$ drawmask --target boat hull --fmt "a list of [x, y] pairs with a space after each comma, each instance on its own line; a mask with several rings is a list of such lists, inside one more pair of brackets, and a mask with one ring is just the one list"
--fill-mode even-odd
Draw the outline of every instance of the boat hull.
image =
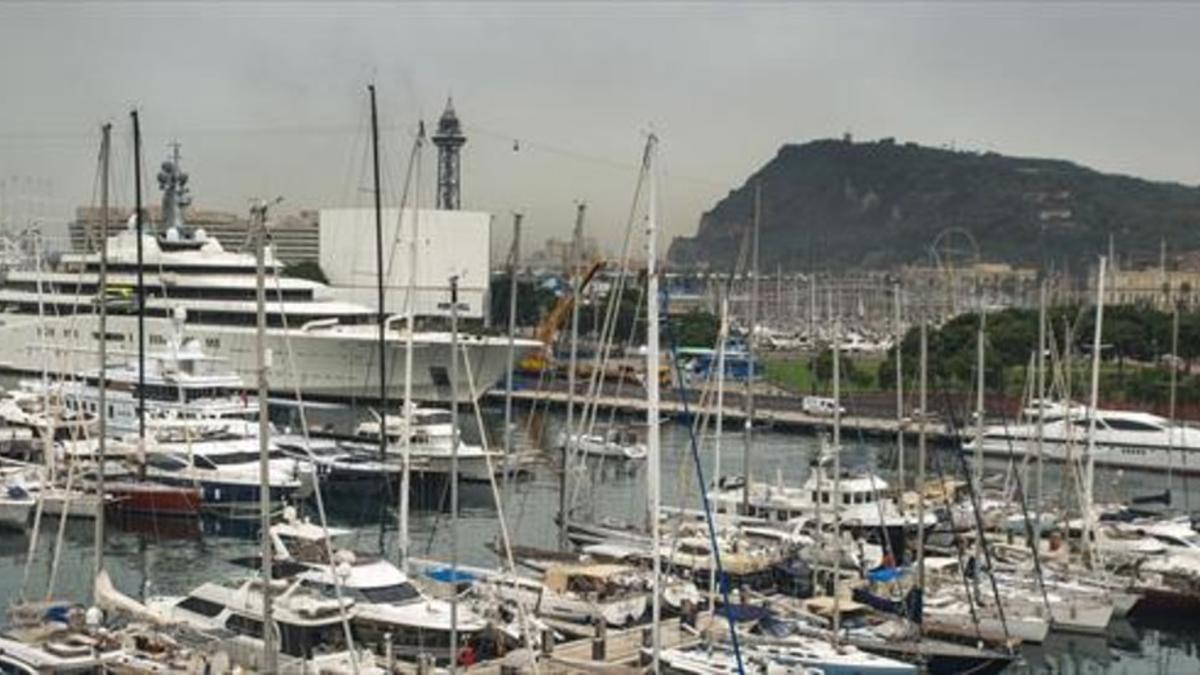
[[23, 530], [27, 524], [31, 512], [37, 503], [32, 499], [1, 499], [0, 504], [0, 528]]
[[[266, 346], [275, 356], [268, 380], [272, 394], [284, 399], [294, 399], [297, 387], [306, 400], [363, 401], [378, 399], [378, 334], [368, 326], [304, 330], [298, 326], [288, 329], [272, 328], [267, 331]], [[8, 313], [0, 317], [0, 373], [24, 377], [40, 377], [44, 343], [51, 348], [50, 375], [66, 375], [98, 369], [94, 338], [96, 317], [84, 315], [45, 318], [46, 338], [38, 337], [38, 316]], [[507, 372], [509, 347], [507, 338], [459, 335], [459, 344], [466, 357], [459, 365], [458, 397], [461, 402], [470, 401], [473, 382], [476, 396], [481, 396]], [[449, 377], [451, 349], [448, 333], [418, 333], [414, 338], [412, 384], [414, 401], [450, 401], [452, 389]], [[225, 361], [246, 383], [257, 380], [254, 326], [227, 326], [188, 322], [186, 333], [202, 342], [208, 355]], [[399, 333], [388, 336], [386, 362], [389, 399], [400, 400], [404, 396], [406, 340]], [[136, 316], [109, 315], [107, 332], [124, 337], [122, 344], [136, 344]], [[146, 317], [146, 334], [168, 336], [175, 330], [170, 319]], [[540, 344], [518, 339], [516, 349], [518, 354]]]
[[202, 503], [202, 492], [199, 488], [148, 484], [129, 483], [106, 486], [105, 490], [115, 501], [113, 508], [118, 511], [126, 513], [150, 513], [162, 515], [174, 515], [187, 516], [200, 514]]

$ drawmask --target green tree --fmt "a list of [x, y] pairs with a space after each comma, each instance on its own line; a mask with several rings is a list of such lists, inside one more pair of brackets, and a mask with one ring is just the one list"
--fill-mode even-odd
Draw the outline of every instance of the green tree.
[[685, 314], [671, 319], [674, 333], [678, 346], [685, 347], [715, 347], [720, 326], [719, 318], [710, 312], [694, 309]]

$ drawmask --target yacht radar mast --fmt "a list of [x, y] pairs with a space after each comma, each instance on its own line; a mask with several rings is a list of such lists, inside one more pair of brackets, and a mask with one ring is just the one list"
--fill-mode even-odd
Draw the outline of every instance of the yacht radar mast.
[[181, 167], [180, 143], [176, 142], [171, 144], [172, 152], [171, 157], [162, 163], [157, 178], [159, 187], [162, 191], [162, 219], [163, 229], [159, 237], [161, 241], [175, 243], [193, 239], [195, 233], [184, 224], [183, 212], [191, 203], [191, 196], [188, 184], [189, 176]]

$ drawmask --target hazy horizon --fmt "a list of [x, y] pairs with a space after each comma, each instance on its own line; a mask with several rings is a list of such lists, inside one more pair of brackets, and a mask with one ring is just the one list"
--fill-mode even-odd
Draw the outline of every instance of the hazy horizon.
[[[282, 210], [369, 205], [367, 83], [379, 87], [387, 203], [396, 205], [417, 120], [434, 125], [449, 94], [464, 125], [463, 207], [495, 214], [495, 248], [506, 246], [513, 209], [526, 212], [526, 251], [540, 247], [544, 238], [568, 236], [576, 199], [589, 202], [586, 230], [611, 249], [620, 243], [647, 129], [661, 137], [663, 251], [671, 236], [694, 233], [700, 215], [787, 144], [852, 133], [856, 139], [895, 138], [929, 145], [1071, 160], [1101, 171], [1200, 184], [1200, 143], [1187, 131], [1200, 114], [1200, 97], [1182, 75], [1199, 50], [1193, 41], [1200, 5], [1132, 4], [573, 4], [75, 3], [36, 4], [0, 2], [0, 33], [7, 64], [0, 77], [7, 104], [0, 108], [0, 173], [9, 221], [22, 218], [13, 193], [52, 191], [35, 215], [67, 220], [76, 206], [94, 204], [99, 124], [114, 123], [115, 203], [132, 203], [128, 110], [138, 107], [143, 123], [148, 202], [158, 201], [153, 175], [171, 140], [180, 141], [197, 207], [244, 213], [251, 197], [284, 195]], [[431, 147], [424, 157], [421, 203], [430, 205], [436, 156]]]

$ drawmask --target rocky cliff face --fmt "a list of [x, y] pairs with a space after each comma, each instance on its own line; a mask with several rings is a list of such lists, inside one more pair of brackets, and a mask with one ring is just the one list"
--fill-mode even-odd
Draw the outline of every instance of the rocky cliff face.
[[1163, 238], [1174, 252], [1200, 248], [1200, 188], [1100, 173], [1065, 161], [952, 151], [886, 140], [866, 144], [832, 139], [783, 146], [774, 158], [702, 216], [696, 236], [674, 239], [668, 255], [675, 265], [727, 269], [736, 262], [753, 219], [755, 184], [761, 185], [760, 264], [764, 270], [883, 268], [930, 261], [932, 247], [940, 251], [971, 248], [974, 239], [982, 259], [1028, 265], [1068, 265], [1079, 270], [1107, 248], [1110, 234], [1123, 258], [1156, 258]]

